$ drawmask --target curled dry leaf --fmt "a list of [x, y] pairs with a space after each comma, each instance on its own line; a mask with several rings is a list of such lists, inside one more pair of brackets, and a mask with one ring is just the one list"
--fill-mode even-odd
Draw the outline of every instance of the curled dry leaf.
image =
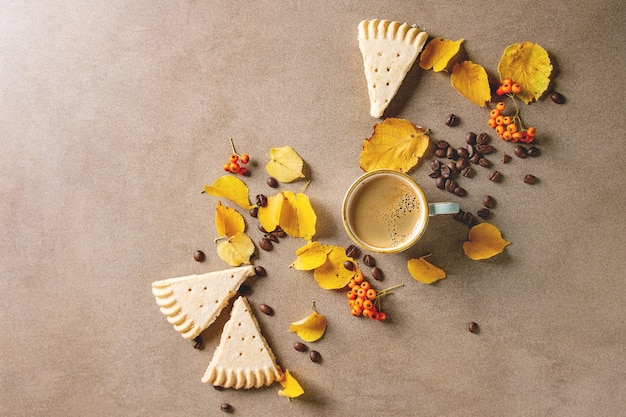
[[288, 146], [276, 148], [271, 149], [269, 154], [270, 160], [266, 166], [266, 170], [269, 175], [284, 183], [288, 183], [294, 181], [299, 178], [304, 178], [303, 169], [303, 160], [292, 147]]
[[304, 394], [304, 390], [297, 380], [292, 376], [288, 369], [286, 369], [284, 374], [284, 378], [279, 381], [284, 390], [278, 390], [278, 395], [286, 397], [290, 399], [295, 398], [303, 394]]
[[314, 269], [314, 278], [320, 287], [326, 289], [340, 289], [346, 286], [352, 277], [358, 272], [358, 268], [352, 271], [346, 269], [344, 266], [344, 261], [352, 261], [354, 260], [345, 254], [345, 248], [328, 244], [330, 251], [324, 264]]
[[314, 309], [312, 313], [304, 319], [291, 323], [289, 331], [294, 332], [303, 340], [307, 342], [314, 342], [320, 339], [324, 335], [327, 324], [327, 320], [325, 316], [320, 314]]
[[406, 172], [416, 165], [428, 147], [429, 138], [426, 134], [426, 130], [403, 119], [389, 118], [384, 121], [375, 125], [371, 137], [364, 140], [362, 151], [360, 157], [360, 166], [362, 170], [368, 172], [375, 169], [384, 168]]
[[298, 249], [296, 252], [297, 260], [290, 266], [297, 270], [312, 270], [324, 264], [331, 250], [328, 246], [322, 245], [318, 241], [313, 241]]
[[210, 195], [217, 197], [222, 197], [228, 199], [242, 208], [248, 210], [254, 206], [250, 204], [249, 197], [249, 190], [245, 183], [235, 176], [229, 175], [224, 175], [213, 182], [213, 185], [204, 185], [204, 191]]
[[441, 279], [447, 278], [444, 270], [428, 262], [425, 258], [429, 256], [428, 254], [417, 259], [410, 259], [407, 264], [408, 270], [412, 277], [418, 281], [428, 284], [431, 284]]
[[501, 80], [509, 78], [521, 85], [522, 91], [516, 94], [519, 98], [527, 104], [535, 100], [539, 99], [548, 88], [550, 83], [550, 78], [553, 68], [549, 55], [546, 50], [537, 44], [529, 42], [523, 42], [514, 44], [508, 46], [504, 51], [498, 66], [498, 70]]
[[463, 243], [463, 250], [467, 256], [474, 260], [478, 260], [490, 258], [502, 252], [506, 246], [512, 243], [503, 239], [500, 230], [495, 226], [489, 223], [481, 223], [472, 227], [469, 232], [469, 240]]
[[434, 72], [439, 72], [447, 69], [453, 59], [458, 55], [464, 39], [461, 39], [456, 41], [439, 38], [435, 38], [429, 42], [420, 56], [420, 60], [419, 64], [422, 69], [427, 70], [433, 69]]
[[279, 223], [280, 212], [283, 202], [283, 197], [282, 193], [278, 193], [278, 194], [268, 197], [266, 206], [259, 207], [257, 217], [261, 225], [266, 231], [270, 232], [275, 230]]
[[464, 61], [455, 65], [452, 71], [451, 78], [451, 84], [457, 91], [469, 100], [479, 106], [484, 107], [491, 99], [491, 91], [486, 71], [483, 67], [470, 61]]
[[242, 232], [236, 232], [235, 234], [227, 239], [220, 242], [217, 248], [218, 256], [225, 262], [230, 265], [235, 267], [244, 264], [250, 264], [250, 259], [255, 249], [254, 243], [248, 235]]
[[276, 226], [280, 226], [288, 236], [303, 238], [310, 242], [316, 231], [316, 222], [317, 218], [308, 198], [304, 193], [295, 193], [291, 191], [284, 191], [273, 196], [268, 197], [268, 204], [264, 207], [259, 207], [258, 216], [259, 221], [265, 230], [272, 231], [276, 229]]
[[218, 236], [224, 236], [228, 237], [232, 236], [237, 232], [245, 232], [245, 222], [242, 216], [235, 209], [223, 206], [218, 200], [216, 211], [215, 222]]

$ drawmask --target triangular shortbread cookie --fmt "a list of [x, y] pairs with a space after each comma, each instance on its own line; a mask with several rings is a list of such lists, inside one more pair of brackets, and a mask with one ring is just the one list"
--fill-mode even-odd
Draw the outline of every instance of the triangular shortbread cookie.
[[277, 364], [273, 353], [260, 331], [257, 321], [245, 297], [239, 297], [234, 303], [229, 321], [225, 325], [219, 344], [201, 382], [229, 388], [258, 388], [283, 379], [284, 375], [282, 370]]
[[360, 21], [358, 39], [363, 58], [370, 102], [370, 114], [374, 117], [380, 118], [396, 93], [424, 45], [428, 37], [427, 33], [416, 27], [412, 27], [407, 24], [386, 20]]
[[186, 339], [193, 339], [213, 323], [222, 310], [235, 295], [241, 284], [249, 277], [255, 275], [255, 270], [253, 266], [247, 266], [218, 271], [205, 274], [166, 279], [152, 283], [152, 292], [161, 311], [178, 332]]

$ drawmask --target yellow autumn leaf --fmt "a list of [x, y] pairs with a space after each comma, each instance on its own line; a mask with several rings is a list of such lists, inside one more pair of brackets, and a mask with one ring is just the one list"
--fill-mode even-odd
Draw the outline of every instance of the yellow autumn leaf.
[[217, 248], [218, 255], [223, 261], [232, 266], [236, 267], [242, 264], [250, 264], [250, 259], [255, 249], [254, 243], [248, 235], [242, 232], [236, 232], [235, 234], [227, 239], [220, 242]]
[[422, 69], [427, 70], [433, 69], [434, 72], [439, 72], [446, 69], [450, 63], [451, 60], [459, 54], [460, 48], [464, 40], [462, 39], [456, 41], [439, 38], [435, 38], [430, 41], [420, 55], [420, 60], [419, 64]]
[[284, 230], [287, 235], [294, 237], [299, 237], [309, 241], [311, 240], [316, 231], [316, 215], [311, 205], [308, 197], [302, 193], [295, 193], [291, 191], [282, 191], [283, 201], [280, 210], [278, 225]]
[[447, 278], [444, 270], [428, 262], [425, 258], [430, 255], [426, 255], [416, 259], [410, 259], [407, 264], [408, 270], [412, 277], [418, 281], [428, 284], [431, 284], [441, 279]]
[[271, 148], [269, 154], [270, 160], [266, 166], [266, 170], [270, 176], [276, 178], [279, 182], [288, 183], [294, 181], [299, 178], [304, 178], [303, 169], [303, 159], [298, 155], [294, 149], [288, 146], [278, 148]]
[[314, 342], [320, 339], [324, 335], [327, 324], [327, 320], [325, 316], [320, 314], [314, 309], [312, 313], [304, 319], [291, 323], [290, 325], [289, 332], [294, 332], [303, 340], [307, 342]]
[[283, 396], [289, 398], [295, 398], [305, 393], [299, 382], [291, 375], [288, 369], [284, 372], [284, 378], [279, 381], [283, 389], [278, 391], [278, 396]]
[[247, 210], [251, 209], [254, 206], [250, 204], [249, 197], [249, 190], [245, 183], [235, 176], [229, 175], [224, 175], [213, 182], [213, 185], [204, 185], [204, 191], [213, 196], [226, 198], [241, 207]]
[[347, 256], [344, 248], [332, 245], [328, 245], [330, 251], [324, 264], [314, 269], [314, 278], [320, 287], [326, 289], [340, 289], [346, 286], [350, 280], [358, 271], [358, 267], [355, 271], [350, 271], [344, 267], [344, 261], [353, 261], [353, 259]]
[[425, 134], [426, 130], [403, 119], [389, 118], [384, 121], [375, 125], [371, 137], [364, 140], [362, 151], [360, 157], [360, 168], [367, 172], [380, 168], [394, 169], [402, 172], [406, 172], [415, 166], [428, 147], [430, 138]]
[[515, 82], [521, 85], [522, 91], [515, 95], [527, 104], [535, 100], [539, 99], [548, 88], [550, 83], [550, 78], [553, 68], [548, 52], [539, 45], [529, 42], [523, 42], [514, 44], [508, 46], [504, 51], [498, 66], [498, 70], [501, 80], [510, 78]]
[[506, 246], [512, 243], [503, 239], [500, 230], [494, 225], [487, 223], [481, 223], [472, 227], [469, 232], [469, 240], [463, 243], [463, 250], [467, 256], [474, 260], [478, 260], [490, 258], [502, 252]]
[[241, 214], [232, 208], [223, 206], [218, 200], [215, 219], [216, 227], [218, 236], [225, 236], [229, 237], [234, 235], [237, 232], [245, 232], [245, 221]]
[[312, 270], [324, 264], [331, 250], [328, 246], [322, 245], [316, 240], [305, 245], [296, 251], [297, 260], [290, 266], [297, 270]]
[[270, 232], [275, 230], [279, 223], [280, 214], [282, 205], [284, 199], [282, 193], [278, 193], [278, 194], [268, 197], [266, 206], [259, 207], [257, 217], [261, 225], [266, 231]]
[[459, 93], [478, 106], [483, 107], [491, 100], [491, 92], [487, 74], [483, 67], [470, 61], [464, 61], [455, 65], [452, 71], [451, 78], [451, 84]]

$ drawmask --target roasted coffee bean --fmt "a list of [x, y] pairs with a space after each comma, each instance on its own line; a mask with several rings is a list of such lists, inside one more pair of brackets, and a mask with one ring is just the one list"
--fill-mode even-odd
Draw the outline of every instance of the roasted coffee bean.
[[445, 189], [445, 186], [446, 178], [442, 176], [436, 179], [436, 187], [439, 189]]
[[511, 161], [512, 157], [509, 155], [505, 153], [506, 154], [503, 154], [501, 161], [506, 164], [507, 163]]
[[453, 218], [454, 220], [462, 222], [463, 221], [463, 217], [465, 213], [462, 209], [458, 209], [460, 210], [458, 212], [453, 214]]
[[538, 180], [535, 176], [531, 174], [527, 174], [527, 176], [526, 174], [523, 180], [525, 184], [534, 184], [539, 181]]
[[263, 313], [269, 316], [273, 316], [274, 314], [274, 310], [269, 306], [265, 304], [261, 304], [260, 303], [259, 308], [261, 311]]
[[527, 155], [531, 157], [536, 157], [540, 155], [540, 149], [537, 147], [533, 146], [527, 149]]
[[438, 157], [445, 157], [446, 155], [447, 148], [443, 149], [444, 148], [436, 148], [434, 154]]
[[479, 217], [483, 219], [487, 219], [489, 218], [491, 213], [489, 208], [482, 208], [477, 211], [478, 218]]
[[467, 156], [468, 158], [472, 158], [477, 153], [475, 147], [472, 145], [468, 144], [466, 147], [467, 152]]
[[269, 177], [266, 182], [267, 182], [267, 185], [273, 188], [277, 188], [279, 185], [279, 183], [277, 179], [273, 177]]
[[279, 243], [279, 239], [274, 234], [270, 233], [266, 234], [265, 233], [264, 237], [272, 242], [277, 243]]
[[277, 225], [275, 230], [271, 232], [271, 234], [279, 238], [283, 238], [287, 236], [286, 232], [279, 226], [278, 227]]
[[429, 173], [429, 177], [432, 178], [437, 178], [441, 176], [441, 171], [439, 170], [435, 171], [433, 171]]
[[470, 166], [468, 166], [461, 171], [461, 175], [465, 177], [471, 178], [474, 174], [475, 173], [474, 169]]
[[446, 119], [445, 124], [450, 127], [456, 126], [458, 123], [458, 117], [454, 114], [449, 114]]
[[450, 167], [446, 165], [442, 165], [440, 170], [441, 174], [441, 178], [442, 177], [445, 179], [449, 178], [452, 174]]
[[233, 408], [230, 404], [226, 403], [222, 403], [220, 406], [221, 411], [227, 412], [231, 412], [233, 409]]
[[481, 167], [490, 168], [491, 166], [491, 162], [485, 158], [483, 157], [481, 157], [478, 162], [478, 163]]
[[564, 104], [565, 102], [565, 97], [561, 94], [557, 92], [553, 92], [551, 95], [551, 99], [554, 103], [559, 104]]
[[256, 205], [261, 207], [265, 207], [267, 204], [267, 198], [265, 195], [261, 194], [260, 194], [256, 196]]
[[378, 281], [382, 281], [384, 279], [384, 275], [382, 270], [378, 267], [376, 267], [376, 266], [372, 268], [371, 273], [373, 278]]
[[321, 358], [321, 354], [317, 351], [315, 350], [311, 350], [309, 354], [309, 357], [312, 362], [316, 363], [320, 362]]
[[258, 212], [259, 208], [257, 207], [253, 207], [249, 212], [250, 216], [256, 218], [258, 216]]
[[205, 260], [205, 256], [204, 252], [200, 250], [196, 250], [193, 256], [195, 261], [199, 262], [203, 262]]
[[514, 153], [517, 157], [522, 158], [526, 158], [527, 154], [527, 150], [525, 147], [521, 145], [517, 145], [514, 149]]
[[477, 333], [478, 329], [478, 324], [475, 322], [470, 322], [468, 325], [468, 330], [472, 333]]
[[492, 170], [489, 174], [488, 179], [493, 182], [498, 182], [501, 180], [502, 176], [497, 170]]
[[446, 150], [450, 146], [448, 142], [444, 140], [439, 140], [438, 142], [437, 140], [436, 147], [438, 148]]
[[264, 250], [267, 251], [271, 251], [273, 248], [273, 246], [272, 242], [268, 239], [264, 237], [259, 242], [259, 247]]
[[449, 159], [455, 159], [457, 158], [457, 154], [455, 149], [452, 147], [448, 147], [446, 151], [446, 157]]
[[475, 164], [479, 164], [481, 159], [484, 159], [480, 153], [476, 152], [471, 158], [470, 156], [470, 162]]
[[477, 145], [486, 145], [490, 143], [491, 142], [491, 138], [488, 133], [482, 132], [484, 133], [480, 133], [476, 138], [476, 141]]
[[358, 258], [360, 255], [360, 250], [357, 246], [353, 245], [349, 245], [346, 249], [346, 256], [347, 256], [354, 259]]
[[462, 222], [467, 225], [470, 226], [471, 226], [477, 223], [475, 216], [470, 212], [465, 212], [462, 218]]
[[441, 166], [441, 162], [440, 161], [435, 159], [436, 160], [432, 160], [430, 163], [431, 170], [435, 171], [439, 170]]
[[203, 340], [201, 336], [198, 336], [193, 339], [193, 348], [196, 349], [200, 350], [203, 349], [204, 345], [203, 344]]
[[257, 227], [259, 228], [257, 229], [263, 233], [267, 233], [267, 230], [259, 223]]
[[476, 144], [477, 135], [473, 132], [472, 133], [471, 131], [466, 134], [465, 140], [467, 144], [472, 145]]
[[458, 196], [462, 197], [466, 195], [467, 193], [465, 189], [461, 187], [457, 186], [454, 190], [453, 193]]
[[366, 266], [373, 267], [376, 265], [376, 261], [375, 260], [371, 255], [368, 254], [363, 257], [363, 262]]
[[345, 269], [351, 271], [355, 270], [355, 265], [352, 261], [348, 260], [346, 260], [343, 265]]
[[459, 158], [467, 158], [469, 155], [467, 148], [461, 147], [456, 149], [456, 151]]
[[220, 391], [224, 391], [225, 389], [224, 387], [216, 385], [213, 386], [214, 390]]
[[483, 198], [483, 205], [486, 207], [491, 209], [495, 207], [496, 205], [496, 201], [492, 196], [488, 195], [487, 195]]
[[256, 266], [255, 269], [255, 275], [259, 277], [264, 277], [268, 274], [267, 273], [264, 267], [260, 266]]
[[457, 172], [456, 163], [452, 161], [451, 161], [446, 164], [446, 165], [450, 170], [451, 176], [455, 174]]
[[452, 179], [448, 179], [446, 182], [445, 187], [446, 191], [453, 193], [455, 189], [456, 189], [458, 185], [456, 181]]
[[457, 171], [461, 171], [465, 168], [469, 166], [469, 162], [468, 159], [464, 158], [459, 158], [456, 163], [456, 169]]
[[294, 346], [294, 349], [300, 352], [304, 352], [308, 351], [308, 346], [303, 343], [299, 342], [295, 342], [293, 348]]
[[487, 144], [477, 144], [476, 146], [476, 150], [481, 153], [485, 155], [488, 154], [495, 152], [495, 148], [491, 145]]
[[246, 296], [250, 294], [251, 294], [252, 290], [251, 287], [245, 284], [241, 284], [238, 290], [238, 294]]

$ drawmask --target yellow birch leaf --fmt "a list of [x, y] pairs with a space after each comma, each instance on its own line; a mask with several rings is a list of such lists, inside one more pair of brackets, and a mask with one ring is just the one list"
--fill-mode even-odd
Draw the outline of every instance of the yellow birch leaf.
[[270, 149], [270, 160], [266, 166], [266, 170], [270, 176], [276, 178], [279, 182], [288, 183], [294, 181], [299, 178], [304, 178], [303, 169], [303, 159], [298, 155], [294, 149], [289, 146], [285, 146], [283, 147]]
[[430, 138], [425, 134], [426, 130], [403, 119], [389, 118], [384, 121], [375, 125], [371, 137], [364, 140], [362, 151], [360, 157], [360, 168], [366, 172], [380, 168], [394, 169], [402, 172], [406, 172], [415, 166], [428, 147]]
[[254, 243], [248, 235], [242, 232], [236, 232], [234, 235], [219, 243], [217, 249], [218, 255], [223, 261], [232, 266], [236, 267], [242, 264], [250, 264], [250, 259], [255, 249]]
[[245, 232], [245, 221], [241, 214], [236, 211], [235, 209], [221, 205], [221, 202], [218, 201], [215, 219], [216, 227], [218, 236], [225, 236], [229, 237], [234, 235], [237, 232]]
[[314, 342], [320, 339], [324, 335], [327, 324], [327, 320], [325, 316], [318, 313], [314, 309], [312, 313], [304, 319], [291, 323], [289, 330], [290, 332], [294, 332], [303, 340], [307, 342]]
[[316, 231], [316, 215], [311, 205], [308, 197], [302, 193], [294, 193], [291, 191], [282, 191], [283, 201], [280, 210], [278, 225], [284, 230], [286, 234], [290, 236], [303, 238], [310, 242]]
[[441, 279], [447, 278], [444, 270], [428, 262], [425, 258], [430, 255], [426, 255], [416, 259], [410, 259], [407, 264], [408, 270], [412, 277], [418, 281], [428, 284], [431, 284]]
[[347, 256], [344, 248], [332, 245], [327, 245], [330, 250], [328, 254], [326, 262], [314, 270], [314, 278], [320, 287], [326, 289], [340, 289], [346, 286], [350, 280], [359, 270], [349, 271], [344, 266], [344, 261], [353, 261], [353, 259]]
[[509, 45], [504, 51], [498, 66], [498, 70], [501, 80], [510, 78], [515, 82], [521, 85], [522, 91], [515, 95], [527, 104], [535, 100], [539, 99], [548, 88], [553, 67], [548, 52], [539, 45], [529, 42], [520, 43]]
[[288, 369], [284, 372], [284, 378], [279, 381], [283, 389], [278, 391], [278, 396], [283, 396], [289, 398], [295, 398], [305, 393], [299, 382], [291, 375]]
[[470, 61], [464, 61], [455, 65], [452, 71], [451, 78], [451, 84], [459, 93], [478, 106], [483, 107], [491, 100], [491, 92], [487, 74], [483, 67]]
[[263, 207], [259, 207], [257, 217], [261, 225], [266, 231], [270, 232], [275, 230], [279, 222], [280, 214], [284, 198], [281, 192], [273, 196], [269, 196], [267, 199], [267, 205]]
[[429, 70], [432, 68], [434, 72], [439, 72], [446, 69], [453, 58], [457, 56], [464, 39], [461, 39], [456, 41], [439, 38], [435, 38], [428, 43], [420, 56], [420, 67], [425, 70]]
[[244, 209], [249, 210], [254, 206], [250, 204], [249, 197], [249, 190], [245, 183], [235, 176], [229, 175], [224, 175], [213, 182], [212, 186], [204, 185], [204, 191], [213, 196], [226, 198]]
[[331, 249], [329, 247], [322, 245], [317, 241], [313, 241], [298, 249], [296, 252], [297, 260], [290, 266], [297, 270], [312, 270], [320, 266], [325, 263]]
[[494, 225], [487, 223], [481, 223], [472, 227], [469, 232], [469, 240], [463, 243], [463, 250], [467, 256], [474, 260], [478, 260], [490, 258], [502, 252], [506, 246], [512, 243], [503, 239], [500, 230]]

